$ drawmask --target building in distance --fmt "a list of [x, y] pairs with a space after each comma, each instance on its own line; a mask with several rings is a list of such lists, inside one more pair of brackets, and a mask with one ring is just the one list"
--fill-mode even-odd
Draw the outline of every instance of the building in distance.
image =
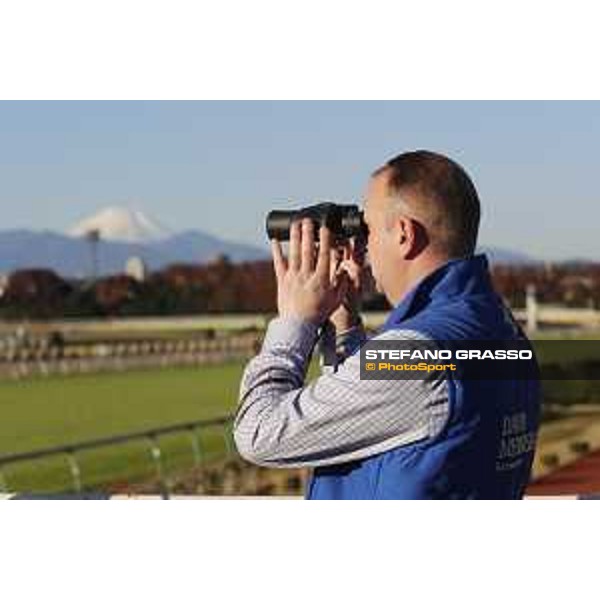
[[131, 256], [127, 261], [125, 267], [125, 273], [137, 281], [142, 282], [146, 281], [148, 274], [148, 270], [146, 265], [141, 258], [136, 256]]

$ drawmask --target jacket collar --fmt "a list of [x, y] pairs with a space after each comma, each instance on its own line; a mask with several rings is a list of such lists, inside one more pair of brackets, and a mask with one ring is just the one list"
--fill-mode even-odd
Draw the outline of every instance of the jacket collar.
[[442, 302], [447, 303], [450, 299], [468, 295], [488, 294], [493, 290], [487, 258], [483, 253], [466, 259], [453, 259], [444, 264], [421, 280], [394, 308], [389, 315], [383, 328], [402, 321], [419, 312], [428, 306]]

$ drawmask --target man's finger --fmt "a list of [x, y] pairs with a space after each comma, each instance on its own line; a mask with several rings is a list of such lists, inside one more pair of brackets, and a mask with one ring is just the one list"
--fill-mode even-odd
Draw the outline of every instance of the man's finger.
[[301, 268], [303, 272], [310, 273], [314, 270], [315, 258], [314, 229], [312, 220], [308, 219], [304, 219], [302, 223], [301, 255], [302, 264]]
[[349, 260], [352, 256], [353, 249], [350, 245], [346, 244], [343, 249], [343, 260], [345, 261]]
[[352, 257], [355, 262], [360, 266], [364, 266], [366, 255], [366, 246], [364, 241], [360, 241], [354, 240], [352, 250]]
[[286, 261], [283, 254], [279, 240], [273, 239], [271, 242], [271, 247], [273, 259], [274, 268], [277, 280], [282, 279], [285, 274], [287, 270], [287, 266]]
[[330, 252], [330, 278], [333, 280], [342, 263], [343, 259], [343, 250], [336, 248], [332, 248]]
[[330, 277], [331, 253], [331, 232], [326, 226], [321, 226], [319, 233], [319, 255], [316, 269], [317, 273], [320, 277]]
[[301, 233], [300, 224], [297, 220], [291, 223], [290, 231], [289, 250], [288, 264], [290, 270], [297, 271], [300, 269], [301, 261], [301, 250], [300, 246], [301, 242]]
[[337, 304], [342, 304], [349, 290], [351, 283], [348, 275], [345, 271], [341, 271], [336, 277], [333, 285], [337, 302]]

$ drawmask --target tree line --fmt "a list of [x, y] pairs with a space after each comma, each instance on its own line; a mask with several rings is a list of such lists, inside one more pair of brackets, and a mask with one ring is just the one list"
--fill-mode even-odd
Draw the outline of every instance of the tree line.
[[[53, 271], [45, 269], [29, 269], [16, 271], [11, 274], [0, 297], [0, 319], [40, 319], [97, 317], [185, 315], [224, 313], [267, 313], [276, 311], [276, 285], [272, 265], [268, 260], [233, 264], [224, 256], [217, 261], [207, 264], [175, 264], [151, 274], [142, 282], [126, 274], [118, 274], [91, 281], [87, 280], [65, 279]], [[600, 308], [600, 264], [563, 265], [497, 266], [491, 271], [495, 288], [512, 307], [524, 307], [527, 285], [534, 285], [538, 302], [562, 304], [566, 306]], [[373, 310], [384, 310], [388, 308], [387, 302], [371, 288], [364, 295], [363, 308]]]

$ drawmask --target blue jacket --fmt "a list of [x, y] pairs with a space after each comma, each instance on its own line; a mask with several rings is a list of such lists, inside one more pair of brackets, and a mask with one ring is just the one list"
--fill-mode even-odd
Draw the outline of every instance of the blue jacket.
[[[426, 439], [362, 460], [346, 464], [315, 468], [307, 494], [308, 499], [416, 499], [487, 498], [512, 499], [521, 498], [530, 475], [540, 414], [540, 388], [537, 368], [531, 369], [531, 378], [523, 380], [462, 380], [448, 376], [449, 417], [444, 428], [434, 438]], [[419, 332], [434, 340], [516, 340], [524, 337], [493, 288], [485, 256], [479, 255], [469, 259], [450, 261], [424, 279], [391, 312], [381, 331], [392, 329], [407, 329]]]

